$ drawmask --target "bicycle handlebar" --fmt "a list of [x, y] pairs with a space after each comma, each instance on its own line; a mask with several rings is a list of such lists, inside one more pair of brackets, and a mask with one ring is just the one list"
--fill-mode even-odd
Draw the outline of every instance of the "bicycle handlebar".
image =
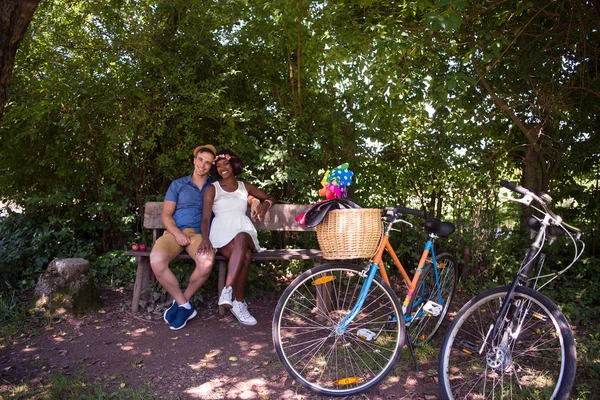
[[391, 216], [395, 217], [404, 214], [409, 214], [424, 218], [426, 214], [421, 210], [414, 209], [398, 206], [392, 207], [382, 207], [382, 216]]
[[425, 212], [421, 210], [412, 209], [404, 207], [397, 206], [395, 207], [394, 208], [394, 213], [397, 214], [409, 214], [424, 218], [425, 216]]
[[500, 180], [500, 185], [510, 190], [518, 193], [524, 195], [525, 195], [532, 193], [527, 189], [516, 184], [505, 180]]
[[549, 209], [548, 204], [543, 198], [537, 195], [528, 189], [511, 182], [505, 180], [501, 180], [500, 185], [510, 190], [525, 196], [529, 196], [535, 200], [541, 205], [545, 212], [546, 212], [557, 222], [556, 225], [560, 225], [564, 228], [572, 233], [578, 234], [581, 233], [581, 230], [564, 222], [560, 217], [556, 215], [553, 211]]

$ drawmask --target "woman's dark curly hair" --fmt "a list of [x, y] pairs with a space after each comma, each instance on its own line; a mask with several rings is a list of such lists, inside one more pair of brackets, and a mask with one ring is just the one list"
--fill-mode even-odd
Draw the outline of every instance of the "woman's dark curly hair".
[[216, 164], [218, 160], [224, 159], [228, 160], [233, 170], [235, 176], [240, 175], [243, 171], [243, 163], [241, 159], [234, 153], [231, 150], [227, 149], [222, 151], [217, 152], [210, 171], [211, 175], [216, 178], [223, 178], [218, 174]]

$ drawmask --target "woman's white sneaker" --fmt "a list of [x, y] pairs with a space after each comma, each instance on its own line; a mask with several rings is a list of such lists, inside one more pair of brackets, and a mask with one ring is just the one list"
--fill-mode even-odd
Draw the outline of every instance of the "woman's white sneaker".
[[218, 303], [219, 306], [225, 306], [232, 307], [232, 288], [231, 286], [229, 287], [224, 287], [222, 290]]
[[249, 313], [247, 303], [245, 302], [240, 302], [234, 299], [231, 311], [236, 318], [237, 318], [239, 322], [245, 325], [257, 325], [257, 320]]

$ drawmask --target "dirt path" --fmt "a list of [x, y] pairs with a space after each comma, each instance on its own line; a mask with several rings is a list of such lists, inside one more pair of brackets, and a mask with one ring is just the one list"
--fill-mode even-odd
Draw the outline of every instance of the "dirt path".
[[[322, 398], [294, 383], [281, 366], [274, 351], [271, 339], [271, 321], [276, 301], [263, 300], [250, 303], [250, 309], [259, 322], [254, 328], [240, 325], [229, 312], [223, 317], [219, 316], [215, 308], [199, 310], [199, 315], [180, 331], [171, 331], [159, 315], [139, 314], [133, 315], [128, 309], [132, 293], [115, 290], [103, 290], [101, 295], [103, 304], [100, 310], [80, 318], [68, 318], [35, 335], [22, 334], [14, 338], [8, 346], [0, 349], [0, 387], [18, 383], [25, 379], [42, 384], [51, 375], [85, 375], [90, 382], [109, 384], [109, 390], [151, 384], [156, 398], [171, 399], [274, 399], [278, 398], [293, 399]], [[375, 388], [355, 398], [368, 399], [422, 399], [433, 400], [439, 398], [436, 371], [437, 349], [430, 354], [420, 353], [420, 372], [416, 372], [406, 351], [394, 372]]]

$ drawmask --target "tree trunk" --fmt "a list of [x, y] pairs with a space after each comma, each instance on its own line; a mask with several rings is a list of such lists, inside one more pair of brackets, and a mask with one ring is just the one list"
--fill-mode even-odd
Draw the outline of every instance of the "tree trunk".
[[0, 4], [0, 127], [2, 123], [4, 108], [8, 100], [8, 92], [12, 79], [12, 73], [16, 52], [32, 19], [39, 0], [3, 0]]

